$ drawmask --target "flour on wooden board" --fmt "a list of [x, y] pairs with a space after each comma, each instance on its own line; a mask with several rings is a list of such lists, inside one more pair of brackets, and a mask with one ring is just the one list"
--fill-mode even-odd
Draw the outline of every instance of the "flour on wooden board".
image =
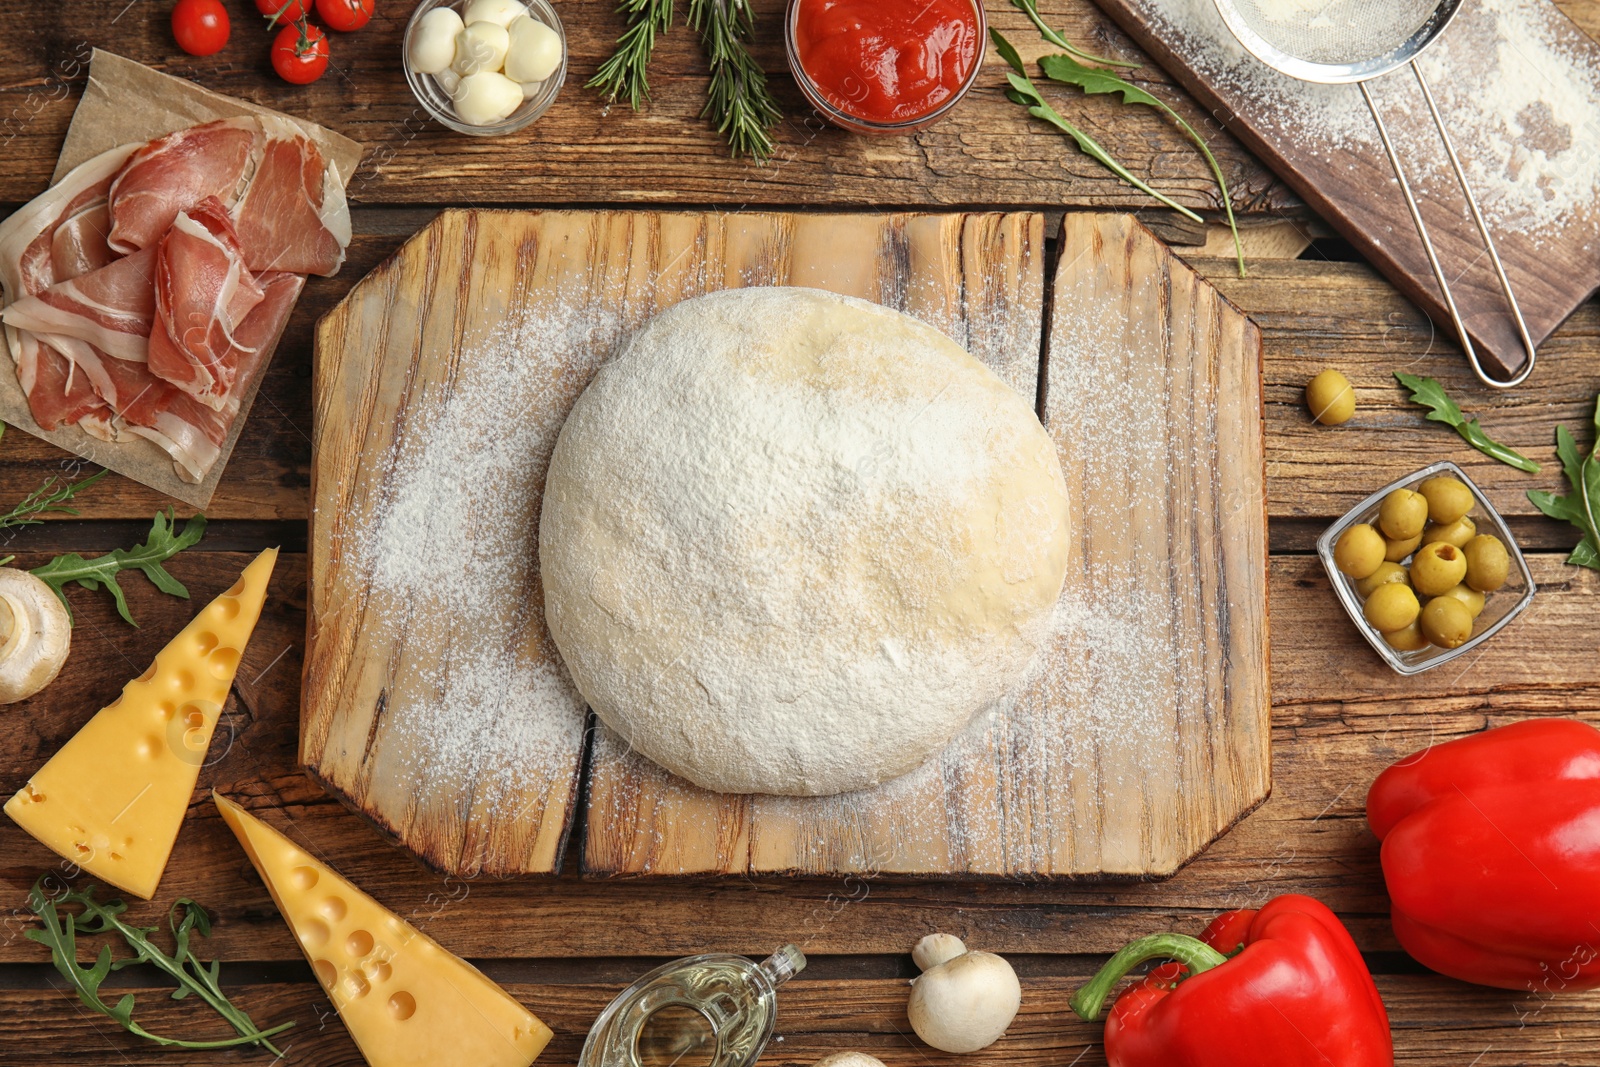
[[[1600, 67], [1580, 32], [1559, 36], [1549, 28], [1550, 0], [1481, 0], [1465, 5], [1441, 38], [1420, 59], [1489, 222], [1500, 232], [1519, 232], [1537, 247], [1571, 240], [1577, 217], [1592, 216], [1600, 199]], [[1267, 103], [1262, 120], [1272, 136], [1339, 167], [1350, 148], [1377, 150], [1377, 133], [1356, 85], [1312, 85], [1272, 71], [1247, 53], [1227, 30], [1212, 0], [1134, 0], [1134, 8], [1187, 63], [1226, 97], [1244, 96]], [[1403, 68], [1368, 84], [1396, 134], [1419, 196], [1446, 204], [1460, 204], [1460, 193], [1413, 77]], [[1273, 0], [1278, 4], [1312, 6], [1312, 0]]]
[[543, 790], [569, 779], [582, 741], [585, 709], [545, 633], [537, 567], [536, 526], [546, 466], [566, 412], [621, 330], [615, 315], [585, 302], [560, 300], [546, 294], [539, 312], [513, 313], [487, 337], [465, 344], [458, 375], [443, 395], [417, 403], [398, 439], [375, 523], [351, 533], [344, 547], [355, 570], [370, 577], [369, 609], [383, 624], [404, 632], [416, 655], [399, 656], [384, 725], [407, 753], [419, 792], [456, 793], [471, 784], [473, 801], [494, 808], [508, 801], [544, 802]]

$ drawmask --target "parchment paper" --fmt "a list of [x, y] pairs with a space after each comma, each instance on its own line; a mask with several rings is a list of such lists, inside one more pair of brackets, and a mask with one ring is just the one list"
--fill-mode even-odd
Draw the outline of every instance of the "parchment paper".
[[[87, 88], [76, 109], [51, 184], [80, 163], [122, 143], [143, 142], [195, 124], [248, 114], [278, 115], [296, 124], [336, 167], [346, 186], [361, 160], [362, 148], [357, 142], [312, 123], [213, 92], [106, 51], [94, 49]], [[179, 479], [171, 458], [155, 444], [140, 438], [114, 443], [99, 441], [74, 425], [47, 432], [36, 424], [18, 380], [14, 361], [0, 354], [0, 420], [199, 509], [208, 505], [246, 421], [279, 337], [272, 337], [262, 366], [241, 397], [241, 404], [216, 461], [203, 481], [195, 485]]]

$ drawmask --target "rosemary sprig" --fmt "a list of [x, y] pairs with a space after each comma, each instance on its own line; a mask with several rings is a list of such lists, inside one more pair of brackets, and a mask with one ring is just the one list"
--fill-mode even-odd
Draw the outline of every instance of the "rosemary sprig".
[[[735, 156], [748, 155], [761, 161], [771, 156], [773, 149], [770, 131], [782, 118], [764, 72], [747, 48], [755, 17], [748, 0], [690, 0], [687, 21], [700, 34], [710, 73], [707, 101], [701, 115], [711, 120]], [[674, 9], [673, 0], [621, 0], [617, 10], [628, 18], [628, 29], [622, 34], [612, 55], [604, 62], [586, 86], [600, 90], [609, 103], [624, 98], [635, 111], [650, 96], [647, 73], [657, 36], [670, 30]]]
[[750, 53], [746, 43], [753, 31], [754, 17], [748, 0], [689, 0], [688, 23], [700, 33], [711, 76], [706, 105], [701, 115], [712, 119], [735, 156], [743, 154], [764, 161], [774, 152], [769, 130], [781, 120], [781, 114], [767, 84], [765, 73]]
[[0, 529], [42, 523], [37, 516], [47, 513], [79, 514], [78, 510], [66, 505], [74, 498], [75, 494], [104, 477], [109, 471], [104, 469], [76, 482], [62, 483], [58, 477], [52, 476], [8, 512], [0, 516]]
[[[220, 961], [204, 964], [194, 952], [190, 935], [210, 936], [210, 916], [193, 901], [186, 898], [175, 901], [167, 919], [175, 942], [173, 955], [167, 955], [149, 939], [158, 927], [136, 927], [120, 918], [127, 905], [119, 900], [97, 902], [93, 885], [53, 897], [44, 892], [42, 875], [29, 892], [29, 907], [41, 920], [40, 928], [27, 930], [23, 936], [50, 949], [53, 963], [85, 1006], [116, 1021], [127, 1031], [163, 1046], [196, 1049], [217, 1049], [257, 1044], [282, 1059], [283, 1053], [268, 1039], [293, 1027], [293, 1021], [262, 1031], [220, 991]], [[101, 998], [100, 987], [109, 974], [143, 962], [152, 964], [179, 983], [171, 998], [180, 999], [194, 994], [225, 1019], [238, 1033], [234, 1038], [201, 1041], [172, 1038], [150, 1032], [132, 1019], [136, 997], [127, 993], [112, 1006]], [[118, 933], [135, 954], [129, 957], [115, 958], [109, 945], [102, 946], [93, 965], [77, 963], [77, 934], [97, 935]], [[75, 914], [58, 912], [58, 904], [80, 904], [82, 911]]]
[[650, 98], [647, 71], [658, 34], [664, 34], [670, 27], [673, 15], [673, 0], [621, 0], [617, 11], [626, 16], [629, 25], [618, 41], [615, 51], [599, 68], [585, 87], [600, 89], [609, 103], [625, 97], [633, 110], [637, 110], [642, 99]]
[[1082, 151], [1102, 164], [1123, 180], [1196, 222], [1204, 222], [1196, 213], [1157, 191], [1129, 171], [1086, 133], [1070, 123], [1047, 103], [1025, 73], [1022, 61], [1014, 46], [995, 28], [990, 27], [990, 35], [1000, 55], [1012, 69], [1007, 76], [1010, 86], [1005, 95], [1014, 102], [1027, 108], [1030, 115], [1048, 122], [1073, 138]]
[[1033, 23], [1046, 41], [1077, 57], [1091, 62], [1114, 67], [1136, 68], [1141, 65], [1136, 62], [1122, 61], [1095, 55], [1079, 48], [1057, 31], [1046, 24], [1038, 12], [1035, 0], [1012, 0], [1013, 6], [1023, 11]]

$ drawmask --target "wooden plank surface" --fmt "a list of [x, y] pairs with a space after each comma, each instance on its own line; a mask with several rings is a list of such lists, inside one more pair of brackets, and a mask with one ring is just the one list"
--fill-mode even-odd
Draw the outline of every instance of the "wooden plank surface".
[[[204, 796], [213, 787], [285, 814], [298, 837], [444, 944], [476, 960], [544, 960], [573, 982], [604, 974], [612, 992], [649, 965], [641, 950], [657, 959], [710, 949], [762, 954], [787, 938], [804, 944], [820, 974], [863, 974], [839, 957], [864, 957], [865, 976], [897, 974], [909, 946], [924, 933], [943, 928], [1019, 958], [1029, 994], [1059, 1010], [1060, 995], [1028, 969], [1090, 968], [1050, 956], [1093, 957], [1153, 929], [1197, 930], [1217, 909], [1258, 903], [1279, 892], [1311, 892], [1339, 911], [1378, 971], [1408, 1063], [1456, 1065], [1492, 1048], [1484, 1063], [1582, 1062], [1559, 1057], [1600, 1037], [1592, 1021], [1592, 999], [1478, 990], [1418, 973], [1401, 956], [1388, 928], [1376, 849], [1362, 817], [1363, 790], [1384, 764], [1422, 745], [1532, 715], [1575, 714], [1600, 724], [1600, 656], [1572, 635], [1590, 633], [1600, 578], [1545, 552], [1532, 560], [1541, 592], [1532, 609], [1463, 673], [1402, 679], [1386, 671], [1351, 627], [1328, 621], [1336, 606], [1317, 561], [1304, 555], [1278, 556], [1270, 574], [1275, 689], [1274, 748], [1278, 787], [1266, 804], [1174, 878], [1149, 885], [942, 885], [873, 878], [593, 883], [568, 875], [553, 883], [451, 878], [426, 872], [295, 770], [298, 717], [295, 678], [304, 626], [304, 556], [283, 558], [262, 623], [246, 654], [164, 887], [167, 894], [195, 896], [216, 910], [220, 922], [208, 947], [226, 961], [271, 961], [276, 969], [257, 982], [246, 963], [225, 981], [246, 984], [249, 1005], [285, 1005], [316, 1033], [316, 1063], [357, 1062], [336, 1023], [307, 1009], [320, 995], [266, 893]], [[189, 608], [128, 582], [140, 631], [117, 623], [106, 601], [75, 592], [81, 643], [48, 699], [7, 712], [0, 789], [13, 788], [99, 706], [158, 649]], [[74, 1012], [45, 1012], [36, 990], [51, 973], [38, 946], [23, 939], [22, 891], [55, 858], [24, 834], [0, 832], [0, 879], [7, 895], [0, 961], [17, 964], [7, 982], [26, 982], [28, 1011], [20, 1034], [65, 1035], [87, 1064], [105, 1044], [127, 1047]], [[870, 1007], [854, 1007], [862, 981], [840, 983], [846, 1005], [824, 1013], [802, 1012], [795, 1048], [845, 1047], [886, 1048], [901, 1064], [926, 1054], [894, 1044]], [[172, 565], [198, 602], [227, 586], [248, 555], [191, 551]], [[535, 1010], [551, 1012], [561, 1049], [573, 1048], [592, 1014], [587, 1000], [564, 1010], [557, 995], [513, 984]], [[165, 902], [135, 905], [134, 918], [160, 923]], [[0, 1051], [34, 1039], [0, 1029]], [[235, 1059], [195, 1054], [185, 1062], [230, 1064]], [[150, 1049], [129, 1048], [132, 1063], [156, 1056]], [[992, 1054], [1034, 1055], [1008, 1042]], [[164, 1012], [161, 998], [145, 996], [144, 1004]]]
[[[1497, 992], [1448, 982], [1448, 999], [1438, 995], [1436, 978], [1411, 974], [1378, 977], [1378, 988], [1396, 1024], [1395, 1043], [1398, 1063], [1470, 1064], [1476, 1067], [1566, 1067], [1589, 1063], [1597, 1033], [1594, 1017], [1600, 994], [1583, 994], [1542, 1003], [1508, 1004]], [[932, 1056], [913, 1036], [905, 1013], [907, 976], [856, 979], [801, 976], [782, 988], [775, 1039], [759, 1062], [770, 1067], [804, 1067], [833, 1052], [862, 1050], [892, 1067], [924, 1067]], [[1054, 968], [1046, 975], [1029, 974], [1025, 960], [1022, 1010], [1001, 1043], [961, 1058], [962, 1063], [1024, 1067], [1104, 1067], [1099, 1025], [1081, 1022], [1065, 1005], [1071, 994], [1093, 971], [1083, 965]], [[95, 1062], [109, 1056], [127, 1067], [172, 1064], [173, 1055], [102, 1025], [97, 1030], [73, 1012], [66, 991], [50, 996], [0, 989], [0, 1044], [48, 1041], [56, 1062]], [[279, 1042], [293, 1062], [325, 1067], [362, 1067], [364, 1062], [332, 1016], [330, 1005], [315, 992], [308, 970], [304, 986], [245, 984], [235, 998], [258, 1022], [296, 1020], [297, 1026]], [[491, 970], [513, 996], [532, 1007], [557, 1033], [539, 1062], [574, 1063], [582, 1046], [581, 1030], [625, 984], [537, 982]], [[160, 989], [135, 989], [142, 1018], [168, 1032], [196, 1024], [191, 1008], [166, 1002]], [[1551, 1036], [1544, 1044], [1529, 1047], [1529, 1026]], [[247, 1053], [211, 1062], [249, 1062]], [[204, 1062], [203, 1054], [185, 1055], [183, 1062]]]
[[[305, 556], [282, 556], [261, 624], [247, 650], [163, 886], [163, 897], [191, 896], [214, 908], [221, 920], [210, 944], [224, 960], [299, 961], [298, 950], [233, 838], [205, 797], [215, 787], [253, 809], [276, 808], [301, 840], [403, 916], [421, 921], [444, 944], [470, 958], [583, 960], [715, 950], [764, 953], [789, 938], [816, 955], [898, 955], [923, 934], [943, 927], [1009, 954], [1105, 953], [1156, 924], [1196, 924], [1222, 908], [1288, 891], [1313, 893], [1341, 912], [1366, 952], [1393, 952], [1375, 846], [1362, 814], [1366, 786], [1387, 763], [1429, 743], [1523, 717], [1568, 713], [1600, 724], [1600, 664], [1591, 635], [1600, 574], [1566, 566], [1556, 554], [1536, 553], [1531, 561], [1540, 592], [1532, 607], [1470, 664], [1404, 679], [1388, 671], [1343, 618], [1314, 556], [1277, 556], [1268, 575], [1273, 639], [1275, 790], [1264, 805], [1170, 880], [1147, 883], [933, 884], [887, 876], [594, 882], [570, 872], [553, 881], [462, 878], [429, 872], [312, 784], [297, 768], [298, 693], [293, 683], [303, 649]], [[129, 581], [130, 602], [142, 628], [117, 624], [108, 600], [73, 591], [80, 619], [79, 645], [48, 700], [12, 707], [0, 760], [0, 789], [15, 788], [160, 648], [190, 607]], [[55, 866], [50, 852], [9, 825], [0, 834], [0, 869], [8, 899], [0, 962], [40, 961], [41, 949], [22, 938], [21, 894], [37, 873]], [[190, 552], [171, 565], [199, 603], [227, 587], [250, 556], [242, 552]], [[166, 900], [134, 905], [130, 916], [159, 922]]]
[[[0, 173], [0, 202], [23, 202], [45, 186], [81, 84], [90, 43], [98, 45], [213, 89], [310, 118], [375, 149], [350, 183], [353, 203], [556, 204], [874, 205], [895, 208], [1000, 203], [1042, 207], [1071, 203], [1106, 208], [1136, 208], [1152, 203], [1002, 97], [1002, 64], [991, 51], [975, 91], [948, 120], [908, 138], [861, 138], [823, 125], [788, 76], [782, 33], [783, 0], [756, 0], [756, 55], [768, 72], [787, 121], [774, 133], [778, 152], [766, 167], [730, 158], [716, 132], [700, 117], [707, 79], [699, 42], [681, 23], [661, 39], [650, 72], [651, 102], [637, 115], [583, 88], [625, 26], [610, 3], [562, 3], [570, 55], [566, 84], [552, 109], [530, 128], [511, 137], [488, 139], [457, 135], [430, 121], [406, 88], [400, 65], [401, 38], [411, 4], [379, 4], [371, 23], [358, 33], [334, 35], [329, 74], [309, 87], [288, 87], [267, 70], [268, 35], [247, 8], [235, 10], [230, 44], [212, 57], [187, 57], [173, 46], [164, 5], [93, 0], [65, 7], [45, 33], [16, 5], [0, 6], [0, 139], [8, 163]], [[1062, 90], [1062, 109], [1134, 172], [1195, 209], [1221, 208], [1205, 161], [1157, 114]], [[1212, 137], [1237, 203], [1266, 211], [1297, 210], [1297, 198], [1177, 92], [1159, 69], [1148, 65], [1139, 76], [1171, 99], [1189, 121]], [[1092, 47], [1137, 56], [1137, 49], [1086, 0], [1049, 0], [1041, 6], [1056, 26]], [[990, 5], [990, 22], [1018, 41], [1037, 38], [1023, 14], [1003, 3]]]
[[[1535, 343], [1540, 342], [1600, 285], [1600, 157], [1592, 153], [1592, 114], [1600, 103], [1600, 48], [1549, 0], [1483, 0], [1467, 5], [1420, 62], [1461, 154]], [[1263, 66], [1234, 40], [1211, 0], [1100, 0], [1135, 40], [1304, 197], [1308, 203], [1452, 335], [1454, 329], [1389, 160], [1355, 85], [1309, 85]], [[1467, 329], [1492, 375], [1508, 379], [1526, 361], [1525, 350], [1416, 81], [1406, 67], [1370, 84], [1381, 113], [1392, 132]]]
[[[1533, 535], [1532, 548], [1570, 543], [1562, 527], [1542, 519], [1523, 494], [1525, 487], [1564, 491], [1554, 451], [1553, 425], [1586, 425], [1586, 399], [1600, 390], [1600, 365], [1592, 355], [1600, 341], [1600, 304], [1586, 304], [1542, 347], [1547, 369], [1506, 397], [1492, 397], [1474, 382], [1460, 356], [1421, 313], [1365, 264], [1316, 260], [1253, 260], [1247, 278], [1237, 279], [1232, 259], [1200, 257], [1180, 246], [1179, 254], [1263, 329], [1266, 430], [1274, 444], [1268, 465], [1267, 502], [1273, 518], [1306, 520], [1340, 514], [1368, 491], [1443, 457], [1460, 462], [1507, 516], [1528, 522], [1516, 531]], [[208, 513], [212, 518], [260, 521], [303, 521], [309, 512], [312, 326], [355, 283], [437, 213], [376, 209], [356, 212], [358, 229], [344, 273], [333, 279], [311, 278], [268, 370], [266, 383]], [[1427, 422], [1390, 375], [1397, 369], [1435, 376], [1497, 437], [1547, 466], [1532, 478], [1472, 451], [1444, 426]], [[1334, 430], [1311, 423], [1300, 400], [1303, 382], [1323, 366], [1338, 366], [1351, 379], [1361, 405], [1353, 421]], [[0, 465], [0, 499], [19, 499], [60, 467], [66, 455], [46, 443], [18, 434], [5, 438], [5, 462]], [[112, 474], [80, 502], [84, 518], [127, 518], [150, 513], [169, 502], [159, 494]], [[1308, 547], [1320, 526], [1308, 536], [1298, 533], [1295, 547]], [[1046, 247], [1054, 248], [1055, 227], [1046, 228]], [[1290, 536], [1291, 526], [1280, 524], [1278, 537]]]
[[[1264, 805], [1174, 878], [1154, 885], [935, 885], [884, 878], [658, 882], [452, 880], [426, 871], [308, 781], [296, 766], [300, 664], [304, 635], [304, 557], [287, 554], [201, 781], [285, 811], [297, 830], [386, 903], [476, 960], [557, 1027], [549, 1063], [571, 1063], [595, 1010], [631, 977], [669, 956], [717, 948], [763, 955], [785, 938], [804, 941], [825, 997], [796, 999], [764, 1063], [807, 1065], [825, 1051], [864, 1047], [895, 1067], [927, 1063], [898, 1020], [910, 943], [940, 927], [1015, 956], [1030, 1000], [1015, 1035], [983, 1057], [1067, 1065], [1095, 1034], [1061, 1015], [1066, 983], [1130, 938], [1159, 929], [1198, 930], [1215, 911], [1288, 891], [1312, 892], [1336, 908], [1368, 955], [1393, 1019], [1401, 1062], [1419, 1065], [1588, 1064], [1599, 1041], [1594, 998], [1479, 990], [1417, 971], [1396, 947], [1360, 796], [1385, 763], [1425, 743], [1532, 716], [1572, 714], [1600, 724], [1600, 658], [1593, 638], [1599, 576], [1561, 564], [1574, 532], [1531, 513], [1523, 489], [1560, 487], [1550, 442], [1554, 423], [1581, 429], [1600, 384], [1600, 308], [1589, 302], [1545, 344], [1546, 368], [1508, 397], [1470, 387], [1458, 353], [1367, 266], [1320, 259], [1321, 245], [1299, 262], [1252, 261], [1249, 279], [1233, 278], [1231, 261], [1185, 257], [1262, 326], [1265, 341], [1276, 791]], [[377, 149], [357, 195], [361, 204], [524, 203], [671, 200], [826, 207], [947, 203], [1021, 208], [1129, 207], [1143, 202], [981, 86], [965, 119], [901, 144], [786, 131], [787, 163], [761, 175], [727, 164], [696, 116], [703, 84], [695, 42], [680, 30], [665, 41], [651, 114], [599, 116], [586, 105], [519, 141], [487, 145], [420, 130], [393, 95], [395, 27], [335, 39], [337, 75], [305, 91], [276, 84], [264, 61], [265, 42], [235, 6], [234, 45], [213, 60], [190, 60], [171, 49], [164, 5], [91, 0], [54, 10], [47, 26], [21, 7], [3, 9], [0, 202], [19, 203], [42, 188], [83, 76], [68, 67], [75, 49], [99, 43], [229, 92], [324, 121]], [[1370, 489], [1442, 456], [1465, 463], [1532, 548], [1540, 594], [1531, 610], [1458, 675], [1398, 680], [1338, 617], [1319, 565], [1303, 554], [1326, 522]], [[253, 551], [272, 540], [298, 541], [309, 502], [311, 323], [437, 209], [358, 208], [350, 265], [340, 278], [312, 280], [210, 511], [225, 520], [170, 566], [200, 602], [226, 588]], [[262, 1017], [298, 1017], [308, 1064], [359, 1063], [248, 864], [199, 792], [165, 887], [216, 907], [224, 983]], [[55, 859], [12, 827], [0, 827], [0, 1062], [124, 1063], [169, 1063], [172, 1057], [79, 1012], [37, 945], [23, 940], [25, 887]], [[97, 596], [76, 589], [77, 647], [63, 677], [39, 699], [0, 710], [0, 789], [13, 789], [157, 651], [193, 610], [126, 579], [141, 630], [128, 629]], [[1063, 90], [1051, 100], [1140, 174], [1197, 207], [1209, 204], [1209, 179], [1173, 131], [1151, 115]], [[104, 550], [138, 540], [159, 497], [111, 476], [82, 500], [89, 520], [0, 534], [27, 566], [65, 549]], [[1388, 375], [1396, 366], [1435, 375], [1496, 435], [1548, 465], [1534, 477], [1491, 463], [1405, 403]], [[1305, 228], [1308, 217], [1290, 192], [1211, 126], [1203, 108], [1172, 90], [1181, 112], [1210, 132], [1243, 204]], [[1306, 378], [1326, 364], [1349, 372], [1363, 405], [1354, 422], [1334, 430], [1309, 425], [1297, 395]], [[0, 444], [0, 500], [17, 500], [60, 466], [60, 452], [12, 433]], [[600, 59], [617, 24], [606, 4], [565, 4], [577, 80]], [[1091, 49], [1138, 53], [1087, 0], [1045, 2], [1051, 21]], [[151, 990], [139, 1004], [160, 1025], [194, 1009]], [[1019, 12], [995, 2], [988, 14], [1016, 42], [1032, 39]], [[1561, 4], [1592, 32], [1600, 23], [1597, 0]], [[251, 1054], [185, 1053], [195, 1067], [245, 1062]], [[163, 923], [164, 902], [134, 909], [141, 922]], [[1135, 79], [1168, 93], [1168, 79], [1148, 67]], [[1178, 241], [1190, 229], [1143, 211]]]

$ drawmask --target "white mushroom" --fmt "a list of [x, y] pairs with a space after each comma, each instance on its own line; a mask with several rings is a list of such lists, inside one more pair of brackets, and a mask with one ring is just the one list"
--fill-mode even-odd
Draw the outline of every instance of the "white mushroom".
[[886, 1067], [883, 1063], [875, 1057], [859, 1052], [848, 1051], [831, 1054], [816, 1062], [812, 1067]]
[[12, 703], [34, 695], [56, 678], [70, 651], [71, 621], [66, 609], [51, 587], [30, 573], [10, 567], [0, 567], [0, 703]]
[[1020, 1008], [1021, 988], [1013, 968], [1001, 957], [987, 952], [968, 951], [959, 939], [947, 934], [936, 934], [923, 938], [913, 951], [913, 957], [923, 972], [913, 983], [908, 1009], [911, 1025], [920, 1038], [932, 1047], [951, 1053], [971, 1053], [984, 1048], [1001, 1038]]

